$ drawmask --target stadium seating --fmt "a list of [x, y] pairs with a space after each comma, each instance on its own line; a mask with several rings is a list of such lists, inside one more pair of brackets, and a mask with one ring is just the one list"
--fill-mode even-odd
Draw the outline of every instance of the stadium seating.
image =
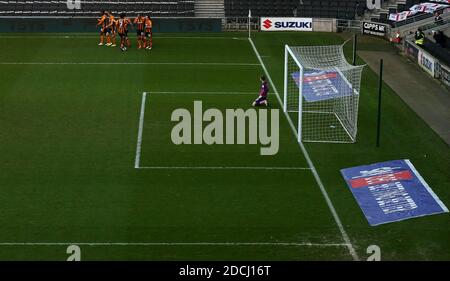
[[97, 16], [101, 10], [109, 10], [116, 14], [124, 12], [130, 15], [134, 15], [138, 13], [147, 14], [154, 16], [181, 17], [191, 17], [195, 16], [194, 5], [194, 0], [184, 0], [179, 1], [171, 0], [158, 0], [136, 1], [121, 1], [117, 0], [107, 1], [81, 1], [81, 9], [68, 9], [66, 0], [61, 1], [0, 1], [0, 16]]
[[253, 16], [293, 16], [295, 7], [297, 11], [297, 16], [310, 17], [335, 18], [346, 19], [354, 19], [357, 14], [362, 15], [367, 6], [366, 5], [366, 0], [304, 0], [300, 1], [296, 0], [225, 0], [225, 12], [227, 17], [246, 17], [250, 8]]
[[[140, 13], [163, 17], [193, 17], [196, 15], [195, 8], [195, 0], [145, 0], [141, 1], [113, 0], [103, 1], [81, 0], [81, 9], [68, 9], [67, 4], [67, 0], [51, 1], [47, 1], [39, 0], [35, 1], [15, 0], [0, 1], [0, 16], [97, 16], [100, 10], [109, 10], [116, 14], [124, 12], [131, 16]], [[253, 0], [224, 0], [225, 14], [226, 17], [247, 17], [250, 8], [254, 17], [263, 16], [291, 16], [296, 15], [302, 17], [334, 18], [351, 20], [356, 18], [356, 16], [362, 16], [367, 8], [367, 0]], [[412, 6], [426, 0], [403, 0], [380, 11], [370, 19], [373, 21], [389, 23], [388, 14], [397, 12], [409, 9]]]

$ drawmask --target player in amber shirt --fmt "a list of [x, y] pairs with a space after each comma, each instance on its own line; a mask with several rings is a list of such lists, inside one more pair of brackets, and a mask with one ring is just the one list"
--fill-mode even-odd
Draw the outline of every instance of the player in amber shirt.
[[136, 26], [137, 33], [138, 49], [140, 49], [144, 47], [145, 37], [144, 29], [145, 25], [145, 18], [138, 14], [136, 18], [134, 19], [134, 23]]
[[152, 21], [150, 18], [150, 16], [146, 16], [145, 19], [145, 33], [146, 41], [144, 47], [149, 50], [153, 49], [152, 48]]
[[130, 47], [130, 43], [128, 37], [128, 27], [131, 23], [131, 21], [124, 15], [126, 14], [121, 14], [119, 19], [118, 19], [116, 24], [118, 33], [120, 37], [121, 41], [120, 46], [122, 51], [126, 51], [127, 50], [126, 46]]
[[109, 12], [109, 15], [106, 21], [107, 21], [106, 29], [107, 31], [106, 35], [109, 41], [109, 45], [107, 46], [116, 47], [116, 22], [115, 17], [111, 14], [113, 13]]
[[102, 11], [101, 14], [101, 18], [97, 20], [97, 26], [100, 26], [100, 43], [97, 45], [102, 46], [104, 45], [104, 38], [106, 34], [106, 28], [107, 24], [106, 19], [107, 21], [107, 16], [105, 11]]

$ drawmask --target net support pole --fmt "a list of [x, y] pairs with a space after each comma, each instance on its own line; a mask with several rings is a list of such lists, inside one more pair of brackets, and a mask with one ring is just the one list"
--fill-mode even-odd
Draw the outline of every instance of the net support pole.
[[380, 147], [380, 139], [381, 121], [382, 101], [382, 94], [383, 74], [383, 59], [380, 59], [379, 79], [378, 88], [378, 104], [377, 123], [377, 127], [376, 146], [377, 148]]
[[355, 66], [356, 64], [356, 60], [357, 44], [357, 34], [354, 34], [353, 39], [353, 50], [352, 65]]
[[288, 86], [288, 75], [289, 77], [288, 70], [288, 48], [289, 48], [288, 45], [285, 45], [285, 50], [284, 76], [284, 91], [283, 96], [284, 94], [283, 104], [283, 108], [284, 112], [287, 112], [287, 104]]
[[302, 121], [303, 117], [302, 113], [303, 103], [302, 91], [303, 87], [303, 83], [304, 69], [302, 65], [300, 65], [300, 75], [299, 80], [298, 107], [299, 105], [298, 114], [298, 142], [301, 142], [302, 140]]

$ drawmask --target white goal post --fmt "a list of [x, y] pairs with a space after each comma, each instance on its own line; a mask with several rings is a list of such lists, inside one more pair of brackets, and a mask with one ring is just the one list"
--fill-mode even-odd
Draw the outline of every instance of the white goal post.
[[362, 72], [364, 65], [354, 66], [348, 63], [345, 57], [342, 45], [312, 46], [291, 46], [285, 45], [284, 83], [283, 110], [292, 114], [294, 118], [298, 118], [297, 130], [299, 142], [355, 143], [356, 139], [360, 88]]

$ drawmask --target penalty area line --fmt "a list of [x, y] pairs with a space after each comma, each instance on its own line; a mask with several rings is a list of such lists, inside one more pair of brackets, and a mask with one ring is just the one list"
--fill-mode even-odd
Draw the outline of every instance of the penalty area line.
[[[5, 36], [0, 36], [0, 39], [88, 39], [97, 38], [100, 36], [96, 35], [89, 36], [87, 35], [56, 35], [52, 36], [46, 35], [32, 35], [28, 36], [18, 35], [17, 36], [13, 35], [7, 35]], [[180, 36], [153, 36], [153, 39], [182, 39], [184, 40], [188, 39], [221, 40], [238, 40], [247, 41], [247, 37], [210, 37], [212, 36], [206, 37], [198, 36], [194, 37]]]
[[344, 243], [313, 243], [305, 242], [301, 243], [291, 242], [1, 242], [0, 246], [66, 246], [70, 245], [87, 246], [273, 246], [296, 247], [347, 247], [348, 245]]
[[168, 65], [168, 66], [172, 65], [183, 66], [218, 66], [255, 67], [260, 65], [256, 63], [235, 63], [229, 62], [231, 63], [221, 62], [0, 62], [0, 65], [50, 65], [48, 66], [55, 65], [97, 65], [101, 66], [116, 65], [158, 65], [163, 66]]

